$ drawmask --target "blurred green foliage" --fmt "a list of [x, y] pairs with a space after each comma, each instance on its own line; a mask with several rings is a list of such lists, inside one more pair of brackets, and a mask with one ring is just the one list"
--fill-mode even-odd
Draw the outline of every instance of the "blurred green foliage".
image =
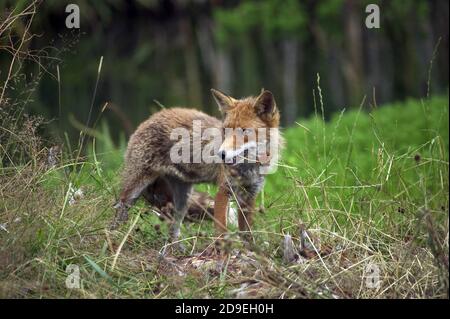
[[301, 36], [305, 34], [307, 18], [306, 13], [301, 2], [294, 0], [289, 0], [285, 1], [279, 0], [272, 1], [246, 1], [241, 3], [235, 7], [230, 9], [218, 9], [214, 11], [214, 17], [217, 23], [215, 33], [219, 42], [223, 45], [232, 43], [236, 38], [250, 32], [254, 32], [260, 28], [264, 35], [270, 38], [278, 38], [288, 36]]
[[[292, 0], [207, 1], [149, 0], [130, 1], [108, 0], [103, 1], [74, 0], [81, 10], [81, 30], [65, 29], [65, 2], [49, 0], [38, 6], [31, 32], [36, 34], [22, 50], [36, 54], [34, 59], [22, 59], [15, 67], [22, 67], [23, 77], [10, 82], [8, 95], [13, 99], [23, 99], [24, 91], [32, 97], [26, 111], [56, 120], [51, 125], [56, 136], [66, 131], [74, 142], [79, 134], [68, 119], [72, 117], [85, 123], [92, 105], [93, 118], [97, 117], [105, 102], [116, 105], [102, 115], [109, 123], [115, 141], [127, 127], [133, 127], [159, 109], [155, 99], [165, 106], [180, 105], [198, 108], [214, 115], [219, 115], [208, 91], [213, 86], [237, 97], [255, 94], [263, 87], [274, 92], [283, 115], [283, 125], [293, 125], [295, 119], [314, 113], [313, 93], [317, 73], [321, 74], [323, 91], [327, 92], [326, 117], [343, 108], [357, 107], [363, 96], [375, 95], [380, 104], [425, 95], [429, 88], [434, 93], [445, 93], [448, 88], [448, 2], [417, 0], [404, 2], [377, 0], [381, 10], [381, 30], [369, 30], [364, 27], [365, 6], [373, 1], [337, 0], [322, 1]], [[27, 20], [25, 16], [11, 25], [11, 30], [0, 37], [0, 83], [4, 82], [12, 56], [5, 48], [11, 38], [19, 40]], [[17, 13], [31, 1], [0, 1], [0, 20], [11, 10]], [[104, 57], [97, 93], [93, 95], [100, 56]], [[434, 49], [440, 38], [440, 44], [433, 59]], [[56, 82], [58, 65], [61, 83]], [[432, 59], [434, 68], [430, 69]]]
[[[286, 147], [283, 153], [283, 164], [275, 174], [269, 175], [265, 190], [268, 194], [289, 194], [289, 190], [296, 185], [318, 185], [317, 189], [307, 189], [313, 193], [320, 194], [322, 186], [338, 186], [336, 193], [342, 195], [363, 192], [364, 187], [369, 187], [364, 196], [386, 196], [386, 194], [400, 195], [397, 200], [410, 196], [416, 199], [437, 192], [441, 187], [441, 174], [447, 173], [432, 168], [441, 160], [448, 165], [449, 133], [449, 111], [448, 96], [423, 100], [410, 99], [402, 103], [394, 103], [369, 112], [353, 109], [334, 114], [330, 122], [324, 123], [320, 115], [306, 120], [300, 120], [298, 126], [285, 130]], [[425, 195], [419, 181], [423, 176], [427, 176]], [[295, 200], [286, 195], [284, 201]], [[405, 184], [410, 188], [404, 193]]]

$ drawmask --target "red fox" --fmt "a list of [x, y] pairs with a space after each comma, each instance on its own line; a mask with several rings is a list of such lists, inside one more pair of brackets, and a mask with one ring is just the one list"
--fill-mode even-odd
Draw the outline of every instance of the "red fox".
[[[153, 186], [163, 180], [166, 188], [171, 190], [174, 210], [173, 221], [169, 229], [169, 236], [173, 242], [179, 237], [181, 224], [188, 210], [190, 196], [194, 184], [203, 183], [214, 183], [220, 186], [215, 199], [214, 212], [215, 225], [220, 234], [226, 232], [226, 213], [230, 197], [237, 201], [239, 231], [250, 231], [256, 196], [263, 187], [265, 175], [260, 169], [274, 164], [275, 154], [267, 153], [268, 148], [277, 150], [282, 141], [278, 136], [278, 131], [280, 116], [275, 100], [271, 92], [264, 90], [256, 97], [249, 97], [242, 99], [235, 99], [212, 88], [212, 94], [223, 115], [222, 121], [194, 109], [174, 108], [160, 110], [142, 123], [130, 138], [125, 156], [124, 170], [122, 176], [122, 187], [119, 200], [115, 207], [117, 211], [112, 229], [128, 219], [128, 210], [143, 193], [148, 197], [153, 197], [148, 193], [159, 189]], [[207, 139], [197, 140], [198, 136], [214, 130], [219, 132], [219, 143], [215, 143], [209, 148], [211, 141]], [[239, 128], [256, 132], [257, 141], [244, 134], [243, 138], [233, 131]], [[263, 146], [264, 153], [259, 152], [251, 161], [239, 160], [248, 158], [251, 150], [259, 146]], [[188, 132], [187, 140], [174, 140], [174, 132], [184, 130]], [[180, 154], [173, 151], [177, 147], [185, 152], [183, 161], [173, 159]], [[214, 161], [204, 159], [206, 148]], [[260, 132], [261, 128], [275, 130], [275, 136], [267, 131]], [[226, 133], [227, 129], [233, 129], [230, 135]], [[196, 125], [200, 125], [201, 129], [197, 132]]]

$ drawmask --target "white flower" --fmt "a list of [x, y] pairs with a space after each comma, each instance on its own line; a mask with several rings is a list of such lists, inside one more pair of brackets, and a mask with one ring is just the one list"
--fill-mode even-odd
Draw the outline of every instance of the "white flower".
[[70, 195], [69, 202], [68, 200], [69, 205], [74, 205], [77, 201], [81, 200], [84, 196], [84, 194], [81, 188], [77, 189], [75, 189], [71, 187], [70, 191]]

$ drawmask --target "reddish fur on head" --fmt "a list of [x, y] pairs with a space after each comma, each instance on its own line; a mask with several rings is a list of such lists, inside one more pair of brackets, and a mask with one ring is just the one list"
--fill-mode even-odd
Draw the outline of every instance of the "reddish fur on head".
[[[219, 91], [212, 89], [212, 93], [224, 117], [223, 124], [223, 128], [242, 129], [254, 129], [257, 138], [258, 128], [278, 128], [280, 120], [280, 116], [273, 94], [269, 91], [263, 89], [258, 97], [249, 97], [241, 99], [235, 99]], [[240, 140], [234, 134], [226, 137], [222, 144], [221, 149], [226, 150], [238, 150], [243, 144], [247, 142], [246, 138]]]

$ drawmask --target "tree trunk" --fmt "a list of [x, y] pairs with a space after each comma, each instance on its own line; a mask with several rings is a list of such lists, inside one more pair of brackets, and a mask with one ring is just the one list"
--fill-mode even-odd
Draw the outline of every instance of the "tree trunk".
[[228, 94], [232, 94], [232, 87], [231, 83], [232, 73], [232, 62], [230, 54], [228, 50], [229, 49], [219, 48], [217, 52], [217, 62], [215, 74], [215, 87], [224, 92]]
[[363, 74], [363, 67], [362, 34], [361, 30], [363, 23], [359, 12], [360, 8], [356, 0], [346, 0], [344, 6], [345, 41], [347, 50], [347, 57], [345, 67], [345, 73], [350, 101], [351, 106], [359, 105], [364, 94], [362, 84], [364, 83]]
[[188, 93], [187, 94], [190, 106], [197, 107], [201, 107], [202, 101], [202, 88], [200, 79], [199, 66], [195, 46], [193, 42], [193, 36], [192, 27], [190, 21], [186, 19], [181, 21], [181, 27], [184, 43], [184, 53], [186, 73]]
[[289, 38], [284, 40], [282, 44], [283, 58], [283, 114], [284, 124], [289, 125], [293, 124], [297, 118], [297, 112], [298, 108], [297, 101], [297, 80], [298, 58], [298, 40], [293, 38]]
[[[204, 89], [217, 88], [217, 83], [216, 81], [217, 75], [216, 73], [218, 69], [216, 66], [217, 62], [217, 54], [216, 50], [214, 46], [213, 35], [211, 31], [212, 25], [212, 21], [208, 18], [203, 18], [198, 21], [196, 32], [198, 44], [199, 49], [203, 64], [204, 69], [206, 74], [207, 82], [210, 87]], [[217, 108], [213, 102], [210, 94], [206, 93], [203, 97], [204, 110], [209, 113], [213, 113], [216, 112]]]
[[344, 82], [342, 76], [340, 62], [342, 58], [342, 49], [331, 40], [330, 39], [329, 46], [330, 50], [328, 51], [327, 64], [328, 73], [327, 75], [330, 91], [328, 94], [333, 105], [332, 104], [333, 109], [341, 110], [345, 106], [346, 101], [344, 94], [345, 89], [343, 84]]
[[[439, 80], [441, 93], [448, 89], [449, 77], [449, 6], [449, 2], [447, 1], [432, 0], [430, 3], [431, 10], [430, 15], [432, 27], [434, 35], [433, 44], [435, 46], [440, 38], [441, 40], [435, 61], [434, 60], [433, 72], [438, 75], [437, 77]], [[439, 83], [434, 86], [439, 87]]]

